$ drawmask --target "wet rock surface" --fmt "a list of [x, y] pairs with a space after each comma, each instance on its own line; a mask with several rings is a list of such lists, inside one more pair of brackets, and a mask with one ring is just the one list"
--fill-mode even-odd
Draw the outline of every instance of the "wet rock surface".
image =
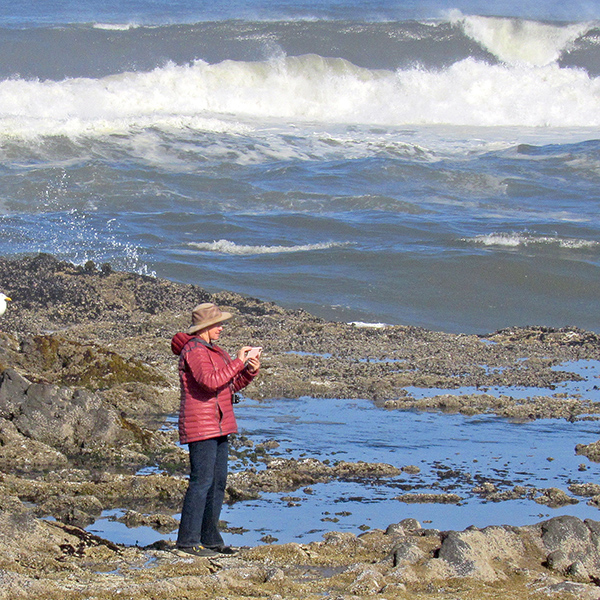
[[[167, 542], [144, 548], [118, 546], [81, 529], [111, 507], [128, 510], [120, 519], [129, 526], [149, 526], [161, 531], [177, 526], [170, 515], [179, 508], [186, 487], [187, 453], [176, 445], [176, 432], [163, 426], [166, 417], [178, 409], [177, 364], [170, 351], [170, 336], [187, 328], [191, 308], [199, 302], [213, 301], [237, 313], [227, 330], [227, 348], [248, 343], [264, 347], [262, 373], [246, 394], [254, 399], [303, 396], [370, 399], [389, 410], [420, 409], [470, 414], [489, 413], [521, 420], [552, 417], [571, 420], [598, 418], [599, 408], [586, 397], [546, 393], [560, 382], [577, 380], [581, 376], [557, 365], [572, 361], [600, 359], [600, 336], [579, 329], [511, 328], [485, 336], [453, 335], [411, 327], [367, 328], [321, 320], [310, 315], [227, 292], [210, 294], [200, 288], [112, 270], [109, 265], [79, 267], [42, 255], [17, 259], [0, 258], [0, 288], [14, 299], [0, 323], [0, 598], [91, 598], [134, 598], [301, 597], [468, 598], [600, 598], [600, 523], [562, 516], [528, 527], [492, 527], [451, 532], [424, 529], [413, 519], [358, 535], [331, 531], [320, 542], [261, 546], [243, 549], [237, 557], [211, 560], [182, 556]], [[272, 491], [288, 493], [333, 481], [365, 481], [382, 483], [401, 474], [419, 479], [420, 467], [370, 463], [281, 458], [275, 440], [255, 447], [238, 437], [231, 451], [248, 466], [230, 475], [226, 500], [239, 502]], [[569, 505], [583, 499], [593, 506], [600, 505], [600, 487], [573, 483], [567, 491], [473, 481], [472, 493], [493, 502], [526, 497], [548, 507]], [[419, 492], [417, 484], [406, 483], [398, 502], [460, 503], [463, 497], [446, 489], [434, 494]], [[451, 390], [466, 386], [476, 388], [476, 394], [440, 394], [419, 400], [405, 390], [410, 387]], [[533, 389], [526, 400], [486, 393], [491, 387], [519, 385]], [[589, 460], [598, 460], [600, 442], [576, 449]], [[138, 469], [159, 465], [160, 473], [141, 476]], [[440, 481], [463, 475], [440, 472]]]

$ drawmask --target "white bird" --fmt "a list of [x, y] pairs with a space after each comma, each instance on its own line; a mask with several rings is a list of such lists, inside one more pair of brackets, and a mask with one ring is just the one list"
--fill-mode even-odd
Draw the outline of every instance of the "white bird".
[[0, 293], [0, 316], [4, 314], [7, 308], [7, 301], [11, 301], [11, 298], [2, 293]]

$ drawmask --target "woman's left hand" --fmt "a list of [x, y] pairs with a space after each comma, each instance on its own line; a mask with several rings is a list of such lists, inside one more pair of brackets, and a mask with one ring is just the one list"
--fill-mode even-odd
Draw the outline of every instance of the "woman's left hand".
[[257, 358], [251, 358], [247, 359], [247, 367], [249, 372], [253, 374], [257, 372], [259, 370], [260, 366], [260, 360]]

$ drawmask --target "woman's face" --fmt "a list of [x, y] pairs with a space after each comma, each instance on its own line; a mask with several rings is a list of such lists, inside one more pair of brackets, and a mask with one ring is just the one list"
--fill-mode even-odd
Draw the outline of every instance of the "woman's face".
[[219, 323], [207, 329], [206, 332], [208, 336], [209, 340], [207, 341], [211, 342], [216, 341], [219, 339], [221, 331], [223, 330], [223, 327], [221, 323]]

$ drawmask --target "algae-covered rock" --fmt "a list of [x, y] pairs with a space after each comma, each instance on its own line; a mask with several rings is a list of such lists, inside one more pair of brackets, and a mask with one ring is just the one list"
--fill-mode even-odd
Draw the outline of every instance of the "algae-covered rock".
[[575, 448], [576, 454], [585, 456], [591, 461], [596, 462], [600, 462], [600, 439], [599, 441], [593, 442], [589, 444], [577, 444]]

